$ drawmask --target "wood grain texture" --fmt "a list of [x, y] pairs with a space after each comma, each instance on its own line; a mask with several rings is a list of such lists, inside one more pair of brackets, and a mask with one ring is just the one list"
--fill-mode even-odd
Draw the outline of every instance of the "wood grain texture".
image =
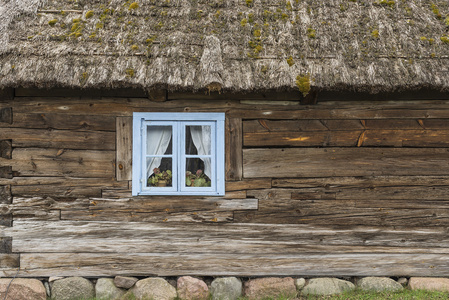
[[[13, 178], [12, 166], [0, 166], [0, 181], [3, 178], [9, 179]], [[3, 165], [9, 163], [5, 160], [0, 159], [0, 161]]]
[[11, 124], [13, 119], [12, 119], [13, 117], [12, 112], [12, 108], [10, 107], [6, 107], [4, 108], [0, 108], [0, 123], [2, 123]]
[[191, 212], [137, 212], [126, 210], [122, 211], [118, 210], [113, 211], [108, 209], [106, 210], [62, 210], [60, 220], [87, 221], [105, 221], [128, 222], [140, 222], [163, 223], [179, 222], [188, 223], [216, 223], [233, 222], [233, 211], [204, 211], [200, 210]]
[[12, 251], [12, 238], [10, 237], [0, 237], [0, 253], [11, 253]]
[[55, 113], [35, 113], [31, 111], [20, 113], [14, 112], [14, 119], [12, 124], [0, 124], [0, 127], [9, 127], [33, 129], [52, 129], [61, 130], [106, 131], [115, 131], [115, 127], [116, 123], [115, 116], [101, 115], [89, 114], [91, 115], [83, 114], [79, 115]]
[[288, 178], [299, 177], [365, 176], [388, 175], [405, 175], [409, 176], [420, 175], [447, 175], [449, 164], [447, 157], [449, 153], [447, 149], [433, 148], [420, 149], [410, 148], [330, 148], [326, 149], [314, 148], [297, 148], [267, 149], [243, 149], [243, 169], [245, 178], [253, 178], [266, 177], [268, 174], [273, 177], [284, 177]]
[[226, 118], [226, 134], [225, 141], [226, 145], [225, 149], [226, 173], [226, 181], [238, 181], [242, 179], [242, 146], [243, 141], [242, 130], [242, 120], [237, 118]]
[[72, 150], [58, 149], [19, 148], [13, 150], [12, 158], [13, 169], [21, 176], [63, 176], [103, 178], [113, 178], [115, 175], [115, 151], [109, 151]]
[[1, 158], [10, 159], [12, 158], [12, 144], [11, 140], [0, 140], [0, 156]]
[[272, 179], [272, 187], [283, 188], [315, 188], [320, 187], [328, 189], [331, 188], [371, 188], [380, 187], [411, 186], [422, 186], [430, 188], [434, 186], [449, 186], [449, 176], [421, 176], [376, 176], [354, 177], [339, 177], [317, 178], [290, 178]]
[[357, 141], [362, 131], [313, 131], [309, 132], [272, 132], [250, 133], [244, 133], [244, 146], [249, 147], [262, 147], [273, 146], [277, 147], [281, 146], [304, 147], [353, 147], [357, 145]]
[[[248, 254], [244, 255], [224, 254], [190, 254], [120, 253], [26, 253], [21, 255], [20, 260], [21, 270], [17, 276], [24, 277], [72, 276], [86, 276], [97, 277], [123, 275], [146, 276], [176, 276], [180, 274], [198, 276], [263, 276], [267, 274], [274, 276], [300, 276], [306, 274], [310, 276], [445, 276], [448, 272], [449, 258], [448, 254], [334, 254], [262, 255]], [[15, 270], [0, 271], [0, 276], [13, 276]]]
[[132, 132], [133, 128], [132, 121], [132, 117], [117, 117], [116, 122], [116, 174], [117, 181], [132, 180]]
[[0, 132], [0, 139], [12, 139], [12, 147], [20, 147], [25, 148], [29, 147], [52, 148], [78, 149], [93, 150], [115, 150], [115, 136], [113, 132], [77, 131], [56, 130], [34, 129], [12, 128], [2, 128]]
[[159, 102], [152, 102], [145, 98], [104, 98], [98, 99], [90, 98], [59, 98], [55, 99], [42, 97], [25, 97], [13, 103], [14, 113], [56, 113], [74, 115], [84, 114], [89, 115], [132, 116], [133, 112], [143, 111], [164, 112], [227, 112], [227, 117], [234, 118], [250, 119], [327, 120], [355, 120], [378, 119], [445, 119], [449, 118], [448, 100], [418, 101], [387, 101], [374, 105], [361, 101], [353, 101], [321, 102], [313, 106], [295, 106], [294, 110], [289, 106], [281, 105], [277, 106], [273, 105], [245, 104], [233, 99], [212, 101], [203, 99]]
[[45, 253], [67, 252], [116, 253], [125, 253], [129, 252], [177, 254], [202, 253], [252, 254], [292, 255], [297, 254], [310, 254], [310, 252], [329, 253], [382, 253], [387, 251], [391, 254], [412, 254], [423, 253], [446, 254], [449, 247], [449, 240], [446, 228], [392, 227], [349, 226], [272, 224], [236, 224], [228, 223], [219, 225], [213, 222], [196, 224], [131, 222], [130, 223], [106, 221], [102, 222], [88, 221], [61, 221], [57, 222], [37, 221], [17, 221], [13, 228], [8, 228], [5, 233], [13, 237], [13, 252], [30, 253], [38, 252]]
[[227, 181], [226, 184], [226, 192], [245, 190], [262, 189], [271, 188], [271, 181], [273, 181], [269, 178], [266, 178], [262, 179], [253, 179], [238, 181]]
[[2, 269], [5, 269], [14, 268], [16, 272], [18, 270], [16, 269], [20, 266], [19, 259], [20, 258], [19, 254], [4, 253], [0, 253], [0, 274], [2, 273]]
[[11, 190], [11, 186], [9, 185], [3, 185], [5, 186], [0, 186], [0, 204], [10, 204], [12, 201]]
[[114, 177], [108, 178], [89, 178], [62, 176], [58, 177], [54, 177], [15, 177], [11, 179], [0, 179], [0, 185], [23, 186], [34, 186], [43, 185], [41, 186], [50, 185], [56, 186], [75, 187], [92, 187], [118, 189], [123, 189], [128, 188], [128, 182], [120, 182], [116, 181]]

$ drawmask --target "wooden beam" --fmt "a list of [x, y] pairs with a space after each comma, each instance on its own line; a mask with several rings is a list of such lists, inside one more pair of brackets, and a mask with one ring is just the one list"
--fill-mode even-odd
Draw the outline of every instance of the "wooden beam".
[[10, 237], [0, 237], [0, 253], [11, 253], [12, 251], [12, 238]]
[[7, 185], [3, 186], [0, 186], [0, 204], [11, 204], [12, 202], [11, 190], [11, 186]]
[[0, 253], [0, 274], [2, 273], [2, 269], [6, 269], [5, 270], [9, 269], [13, 269], [14, 270], [10, 270], [13, 271], [15, 270], [17, 273], [17, 268], [18, 268], [20, 264], [19, 261], [20, 255], [18, 254], [4, 253]]
[[27, 112], [14, 113], [14, 122], [13, 126], [18, 128], [41, 129], [79, 130], [88, 131], [115, 131], [116, 127], [116, 120], [115, 116], [104, 115], [86, 114], [75, 115], [55, 113], [35, 113], [32, 111]]
[[5, 178], [9, 179], [13, 178], [13, 175], [12, 166], [0, 166], [0, 178]]
[[8, 128], [2, 128], [0, 131], [0, 139], [12, 139], [12, 146], [26, 148], [32, 147], [47, 148], [81, 149], [88, 150], [115, 150], [115, 135], [113, 132], [85, 131], [52, 130], [40, 129]]
[[270, 176], [275, 178], [314, 177], [327, 177], [397, 175], [404, 175], [408, 176], [425, 175], [433, 176], [449, 174], [449, 162], [447, 158], [448, 149], [442, 148], [360, 148], [279, 148], [243, 149], [243, 170], [245, 178], [260, 178]]
[[29, 253], [36, 252], [46, 253], [65, 252], [86, 252], [125, 253], [129, 252], [150, 253], [209, 253], [260, 254], [304, 254], [312, 252], [329, 253], [381, 253], [388, 249], [390, 254], [409, 253], [419, 253], [423, 248], [428, 253], [448, 254], [449, 238], [445, 227], [424, 228], [408, 226], [396, 227], [351, 226], [271, 224], [238, 224], [228, 223], [217, 226], [212, 223], [183, 224], [177, 223], [120, 222], [106, 221], [102, 222], [90, 221], [20, 221], [14, 222], [14, 227], [6, 229], [6, 234], [13, 236], [13, 252]]
[[166, 89], [153, 89], [148, 92], [148, 97], [151, 101], [158, 102], [165, 102], [168, 98], [168, 93]]
[[116, 166], [116, 177], [118, 181], [132, 180], [132, 132], [133, 128], [132, 121], [132, 117], [117, 117], [116, 122]]
[[226, 149], [225, 153], [226, 157], [226, 180], [231, 181], [238, 181], [242, 179], [242, 148], [243, 144], [242, 127], [242, 120], [238, 118], [226, 118], [226, 138], [225, 136], [226, 144]]
[[115, 151], [101, 151], [79, 150], [52, 149], [30, 148], [14, 148], [12, 155], [13, 169], [17, 172], [17, 176], [65, 176], [99, 178], [113, 178], [115, 175]]
[[12, 141], [10, 140], [0, 140], [0, 156], [1, 158], [10, 159], [12, 158]]
[[0, 123], [3, 123], [12, 124], [13, 118], [12, 112], [12, 108], [11, 107], [7, 107], [5, 108], [1, 108], [0, 111]]
[[[406, 277], [415, 276], [447, 276], [449, 269], [449, 254], [401, 254], [379, 253], [370, 254], [360, 253], [336, 254], [286, 254], [282, 255], [254, 254], [236, 255], [232, 253], [222, 253], [204, 254], [200, 253], [186, 254], [175, 253], [171, 254], [159, 253], [111, 253], [22, 253], [20, 257], [20, 266], [19, 277], [79, 276], [96, 277], [123, 275], [142, 276], [171, 276], [187, 275], [198, 276], [320, 276], [402, 276]], [[13, 277], [16, 270], [0, 270], [0, 277]]]
[[5, 89], [0, 89], [0, 102], [4, 102], [6, 101], [13, 100], [14, 98], [14, 92], [15, 92], [13, 88], [3, 88]]

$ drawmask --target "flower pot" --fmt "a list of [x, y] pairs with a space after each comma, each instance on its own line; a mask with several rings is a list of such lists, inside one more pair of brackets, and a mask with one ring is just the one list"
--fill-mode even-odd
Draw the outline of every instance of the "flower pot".
[[167, 182], [164, 180], [159, 180], [157, 186], [160, 187], [166, 187], [167, 186]]

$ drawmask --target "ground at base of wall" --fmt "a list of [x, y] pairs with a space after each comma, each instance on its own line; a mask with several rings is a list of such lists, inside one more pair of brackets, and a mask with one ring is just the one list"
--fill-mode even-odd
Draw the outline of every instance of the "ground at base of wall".
[[61, 300], [83, 299], [133, 300], [139, 299], [168, 300], [174, 299], [199, 300], [276, 299], [280, 300], [295, 299], [449, 299], [449, 278], [422, 277], [400, 278], [377, 277], [343, 278], [303, 278], [281, 277], [247, 278], [226, 277], [216, 278], [197, 278], [189, 276], [184, 276], [176, 278], [166, 278], [156, 277], [142, 278], [117, 276], [113, 278], [52, 277], [43, 279], [7, 278], [0, 278], [0, 299], [15, 300], [44, 300], [48, 299]]

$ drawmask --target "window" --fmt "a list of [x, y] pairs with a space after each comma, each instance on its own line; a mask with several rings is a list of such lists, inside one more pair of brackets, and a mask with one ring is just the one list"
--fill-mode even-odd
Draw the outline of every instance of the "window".
[[224, 195], [225, 191], [224, 186], [225, 181], [224, 170], [224, 129], [225, 113], [133, 113], [133, 154], [132, 195]]

